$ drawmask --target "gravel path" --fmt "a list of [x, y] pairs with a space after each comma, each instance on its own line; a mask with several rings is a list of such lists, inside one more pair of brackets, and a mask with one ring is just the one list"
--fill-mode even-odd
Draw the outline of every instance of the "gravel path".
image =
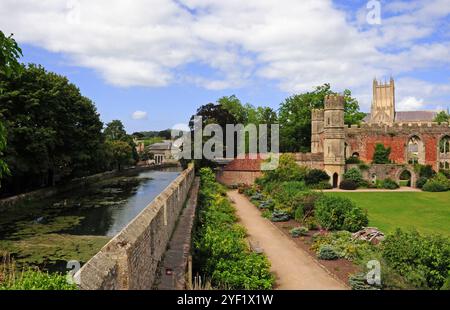
[[271, 263], [271, 270], [276, 276], [276, 289], [297, 290], [327, 290], [348, 289], [345, 285], [331, 275], [322, 267], [307, 253], [296, 245], [291, 239], [280, 231], [269, 221], [261, 216], [260, 212], [247, 198], [236, 191], [229, 191], [228, 195], [236, 207], [237, 213], [241, 223], [246, 227], [249, 235], [249, 240], [254, 248], [260, 248], [266, 255]]

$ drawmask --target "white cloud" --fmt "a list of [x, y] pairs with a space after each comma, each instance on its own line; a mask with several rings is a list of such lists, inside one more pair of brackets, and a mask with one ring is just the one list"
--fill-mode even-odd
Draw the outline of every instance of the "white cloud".
[[423, 100], [424, 99], [418, 99], [414, 97], [407, 97], [397, 103], [396, 108], [397, 110], [402, 111], [411, 111], [418, 110], [422, 109], [424, 105]]
[[148, 115], [148, 113], [144, 111], [136, 111], [132, 113], [132, 118], [135, 120], [142, 120], [147, 119]]
[[[327, 81], [338, 91], [348, 87], [361, 96], [365, 107], [371, 93], [370, 86], [373, 77], [406, 75], [413, 70], [450, 66], [450, 40], [438, 42], [423, 39], [438, 31], [444, 34], [450, 25], [442, 20], [450, 14], [450, 0], [411, 1], [393, 1], [382, 5], [384, 15], [380, 26], [369, 26], [365, 21], [365, 5], [359, 12], [356, 22], [349, 21], [349, 13], [336, 8], [331, 0], [285, 0], [281, 3], [274, 0], [226, 0], [136, 0], [132, 1], [112, 0], [72, 0], [70, 5], [63, 1], [21, 0], [1, 0], [0, 5], [0, 17], [3, 31], [15, 33], [18, 40], [68, 55], [74, 64], [94, 69], [109, 83], [122, 87], [140, 86], [161, 87], [176, 83], [188, 83], [215, 90], [247, 86], [256, 78], [276, 81], [282, 91], [291, 92], [308, 90]], [[203, 66], [208, 70], [192, 70], [191, 64]], [[402, 97], [428, 98], [414, 94], [403, 94]]]

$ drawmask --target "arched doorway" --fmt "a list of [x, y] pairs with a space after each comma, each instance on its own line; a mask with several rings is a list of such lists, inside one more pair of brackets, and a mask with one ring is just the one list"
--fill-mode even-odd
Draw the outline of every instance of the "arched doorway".
[[338, 187], [338, 183], [339, 177], [337, 173], [334, 173], [333, 176], [333, 188], [337, 188]]
[[412, 176], [411, 172], [407, 170], [404, 170], [400, 173], [399, 178], [399, 185], [405, 187], [411, 187], [412, 185]]

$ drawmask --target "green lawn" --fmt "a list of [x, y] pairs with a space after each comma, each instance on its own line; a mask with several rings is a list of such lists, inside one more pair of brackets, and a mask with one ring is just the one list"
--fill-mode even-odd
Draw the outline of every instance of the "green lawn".
[[439, 193], [421, 192], [379, 192], [375, 193], [359, 192], [332, 193], [332, 194], [350, 198], [359, 206], [367, 210], [371, 226], [377, 227], [384, 232], [392, 232], [398, 227], [404, 229], [415, 228], [420, 232], [427, 233], [438, 233], [450, 236], [450, 192]]

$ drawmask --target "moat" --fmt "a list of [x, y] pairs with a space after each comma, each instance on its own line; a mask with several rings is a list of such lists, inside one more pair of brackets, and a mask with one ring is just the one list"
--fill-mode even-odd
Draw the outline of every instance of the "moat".
[[18, 267], [35, 266], [48, 271], [65, 271], [67, 261], [76, 260], [82, 264], [91, 258], [105, 244], [134, 218], [161, 192], [180, 174], [181, 168], [174, 167], [160, 170], [151, 170], [126, 176], [107, 179], [89, 187], [57, 195], [48, 199], [24, 203], [13, 207], [2, 208], [0, 220], [0, 256], [6, 252], [13, 257]]

